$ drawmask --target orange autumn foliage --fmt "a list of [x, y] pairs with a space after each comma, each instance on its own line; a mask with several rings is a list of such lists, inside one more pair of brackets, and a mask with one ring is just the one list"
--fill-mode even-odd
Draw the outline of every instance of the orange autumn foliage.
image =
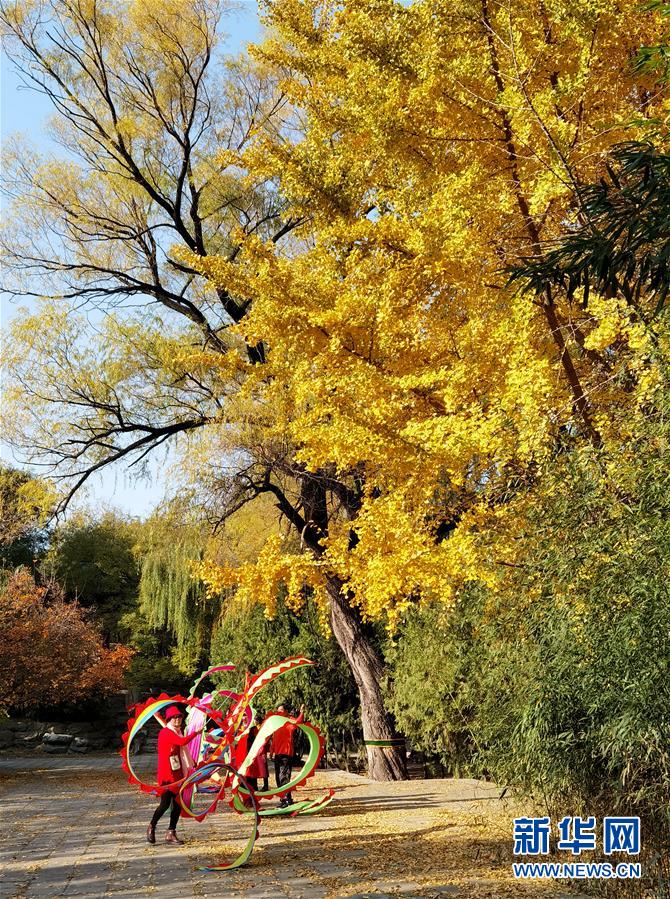
[[67, 602], [60, 587], [55, 582], [40, 587], [26, 569], [17, 569], [0, 592], [0, 617], [4, 626], [0, 648], [0, 709], [24, 709], [79, 701], [94, 696], [104, 696], [119, 690], [123, 685], [123, 676], [133, 652], [124, 646], [105, 648], [97, 631], [86, 619], [84, 610], [76, 603]]

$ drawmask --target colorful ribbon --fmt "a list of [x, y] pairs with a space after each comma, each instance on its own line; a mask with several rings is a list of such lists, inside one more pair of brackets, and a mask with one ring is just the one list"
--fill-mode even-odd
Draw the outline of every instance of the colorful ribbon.
[[[307, 721], [296, 725], [308, 738], [309, 752], [300, 770], [288, 783], [277, 789], [264, 791], [253, 790], [248, 781], [248, 771], [274, 733], [290, 721], [285, 715], [271, 714], [261, 725], [252, 744], [237, 767], [233, 763], [235, 749], [251, 727], [254, 715], [251, 701], [261, 690], [275, 679], [291, 671], [315, 663], [304, 657], [293, 657], [277, 663], [252, 678], [247, 675], [243, 693], [220, 689], [199, 698], [194, 694], [205, 678], [215, 673], [236, 670], [234, 665], [215, 666], [203, 672], [194, 683], [188, 697], [162, 695], [136, 706], [123, 737], [122, 766], [128, 775], [128, 780], [146, 793], [159, 793], [164, 787], [141, 780], [133, 768], [130, 752], [133, 741], [150, 720], [168, 706], [176, 703], [187, 706], [186, 733], [191, 733], [212, 722], [212, 727], [194, 738], [191, 744], [195, 767], [180, 780], [170, 784], [183, 816], [202, 821], [229, 794], [228, 805], [238, 813], [253, 817], [251, 832], [244, 849], [233, 861], [203, 868], [207, 871], [231, 870], [245, 864], [250, 857], [259, 834], [259, 819], [263, 817], [314, 814], [330, 803], [335, 793], [332, 789], [319, 798], [302, 800], [285, 807], [260, 808], [262, 802], [281, 797], [304, 784], [315, 772], [324, 752], [325, 743], [317, 727]], [[213, 797], [204, 811], [196, 810], [196, 794], [207, 793]], [[213, 708], [213, 703], [222, 699], [230, 702], [226, 714]]]

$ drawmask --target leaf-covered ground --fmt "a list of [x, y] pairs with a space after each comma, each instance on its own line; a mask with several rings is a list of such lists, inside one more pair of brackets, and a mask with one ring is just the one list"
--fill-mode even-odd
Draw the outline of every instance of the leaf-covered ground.
[[[247, 889], [283, 891], [291, 895], [316, 895], [334, 897], [373, 895], [491, 897], [547, 895], [556, 896], [565, 891], [561, 888], [515, 882], [511, 870], [513, 806], [498, 799], [500, 790], [494, 786], [471, 780], [436, 780], [381, 784], [339, 772], [320, 772], [301, 793], [318, 796], [319, 787], [335, 786], [336, 801], [316, 817], [264, 821], [251, 867], [227, 875], [232, 892], [243, 896]], [[195, 864], [210, 863], [228, 857], [238, 844], [216, 838], [209, 846], [193, 845], [189, 852]]]
[[156, 847], [144, 843], [144, 832], [154, 801], [130, 787], [113, 759], [78, 759], [49, 757], [28, 772], [17, 758], [0, 762], [0, 801], [4, 809], [0, 827], [0, 865], [3, 871], [1, 897], [87, 896], [104, 897], [160, 895], [161, 899], [192, 897], [290, 897], [312, 899], [373, 896], [442, 897], [574, 896], [562, 884], [516, 883], [511, 872], [512, 819], [519, 809], [500, 799], [496, 786], [471, 780], [435, 780], [380, 784], [341, 772], [319, 772], [299, 794], [314, 797], [329, 785], [336, 789], [335, 801], [316, 816], [265, 820], [250, 865], [233, 872], [205, 873], [201, 866], [224, 860], [239, 850], [247, 836], [248, 821], [225, 808], [202, 823], [185, 822], [179, 827], [188, 842], [180, 849], [164, 844], [161, 832]]

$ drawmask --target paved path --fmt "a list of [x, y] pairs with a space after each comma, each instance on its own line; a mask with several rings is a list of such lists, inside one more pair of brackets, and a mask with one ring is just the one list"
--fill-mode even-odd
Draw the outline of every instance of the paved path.
[[[117, 757], [39, 756], [0, 759], [0, 896], [4, 899], [43, 897], [104, 897], [108, 899], [154, 895], [166, 899], [242, 896], [247, 897], [312, 899], [397, 896], [432, 897], [575, 896], [560, 888], [513, 881], [510, 870], [511, 811], [499, 798], [495, 786], [472, 780], [435, 780], [382, 784], [342, 772], [318, 772], [303, 795], [319, 795], [319, 787], [334, 786], [337, 800], [314, 817], [262, 821], [261, 835], [249, 865], [234, 872], [206, 873], [199, 867], [227, 857], [247, 838], [246, 822], [226, 807], [201, 823], [186, 821], [179, 825], [187, 844], [176, 848], [161, 841], [167, 818], [160, 823], [156, 846], [147, 845], [143, 836], [155, 800], [127, 785]], [[147, 755], [139, 761], [150, 770], [156, 761]]]

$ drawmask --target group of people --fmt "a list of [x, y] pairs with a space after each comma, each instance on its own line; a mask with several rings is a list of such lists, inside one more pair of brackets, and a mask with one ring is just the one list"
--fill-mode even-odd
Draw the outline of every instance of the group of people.
[[[168, 708], [165, 714], [165, 724], [159, 732], [157, 748], [158, 754], [157, 782], [160, 790], [159, 803], [147, 828], [146, 840], [150, 843], [156, 843], [155, 831], [157, 824], [166, 812], [170, 810], [169, 826], [166, 836], [166, 842], [176, 844], [183, 843], [176, 831], [180, 815], [180, 807], [176, 800], [180, 782], [195, 765], [187, 745], [204, 731], [204, 727], [185, 735], [182, 730], [184, 720], [183, 711], [175, 705]], [[274, 760], [276, 787], [280, 789], [290, 782], [293, 759], [295, 752], [294, 735], [304, 718], [304, 705], [298, 713], [288, 714], [284, 704], [279, 704], [275, 711], [269, 712], [266, 718], [273, 714], [286, 717], [286, 723], [274, 732], [247, 770], [246, 779], [255, 793], [258, 789], [259, 780], [263, 781], [262, 791], [267, 792], [269, 788], [268, 757]], [[239, 767], [252, 745], [262, 723], [256, 720], [246, 735], [237, 742], [233, 755], [233, 764]], [[289, 791], [280, 799], [280, 807], [285, 808], [294, 802]]]

